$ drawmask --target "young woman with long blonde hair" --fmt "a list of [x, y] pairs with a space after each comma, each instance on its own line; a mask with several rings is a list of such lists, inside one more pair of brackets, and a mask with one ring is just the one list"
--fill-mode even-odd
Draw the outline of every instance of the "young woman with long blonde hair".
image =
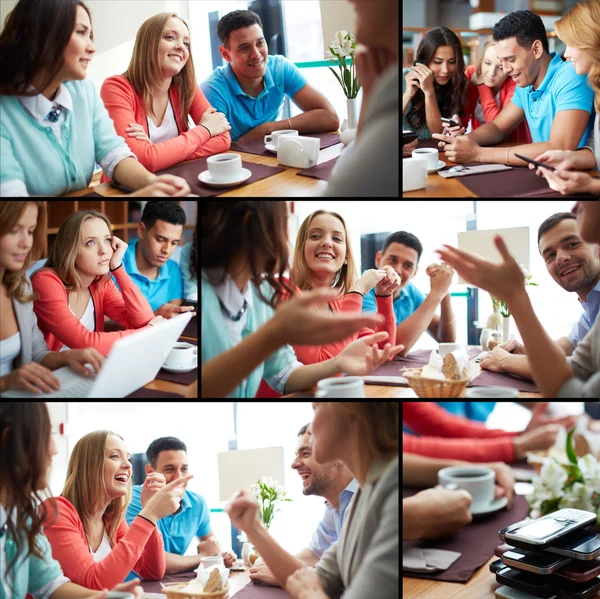
[[576, 172], [580, 170], [600, 168], [600, 3], [596, 0], [576, 3], [554, 26], [555, 30], [560, 39], [566, 44], [565, 57], [570, 59], [578, 75], [588, 74], [587, 81], [595, 94], [594, 105], [596, 113], [593, 131], [590, 135], [586, 146], [576, 151], [551, 150], [540, 155], [535, 159], [557, 168], [555, 172], [542, 168], [537, 168], [537, 174], [546, 178], [551, 188], [564, 195], [578, 193], [600, 194], [600, 179], [590, 177], [587, 173]]
[[[211, 106], [196, 82], [191, 50], [191, 35], [187, 23], [175, 14], [166, 12], [155, 15], [144, 22], [137, 33], [133, 54], [127, 72], [108, 78], [102, 85], [101, 96], [118, 133], [124, 138], [141, 163], [153, 173], [183, 161], [215, 154], [228, 150], [231, 144], [229, 132], [231, 127], [224, 114], [216, 112]], [[193, 120], [193, 126], [189, 126], [189, 117]]]

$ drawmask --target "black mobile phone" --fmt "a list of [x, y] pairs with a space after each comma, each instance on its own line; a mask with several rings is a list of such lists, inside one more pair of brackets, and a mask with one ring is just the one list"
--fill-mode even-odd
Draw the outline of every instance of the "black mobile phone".
[[555, 543], [544, 549], [548, 552], [573, 558], [577, 560], [589, 561], [600, 557], [600, 535], [592, 532], [584, 532], [577, 534], [573, 534], [563, 539], [559, 543]]
[[514, 547], [509, 545], [505, 543], [502, 544], [498, 546], [495, 548], [494, 553], [497, 557], [502, 557], [503, 553], [514, 549]]
[[536, 161], [525, 156], [515, 153], [515, 156], [529, 163], [531, 163], [539, 167], [547, 168], [548, 169], [552, 171], [553, 171], [557, 170], [555, 168], [549, 165], [542, 162]]
[[418, 64], [422, 64], [426, 66], [427, 66], [427, 61], [422, 59], [417, 59], [413, 61], [413, 66], [415, 66]]
[[590, 561], [585, 561], [575, 560], [557, 572], [556, 575], [576, 583], [586, 582], [600, 575], [600, 558]]
[[505, 567], [503, 564], [501, 559], [498, 559], [493, 562], [490, 563], [489, 568], [492, 573], [495, 573], [499, 570], [503, 569]]
[[501, 559], [504, 564], [520, 571], [532, 572], [536, 574], [546, 575], [551, 574], [571, 562], [572, 558], [543, 553], [530, 552], [515, 548], [511, 550], [504, 552]]
[[407, 131], [403, 130], [403, 145], [405, 145], [412, 142], [416, 139], [418, 138], [418, 134], [414, 132], [410, 131]]
[[512, 545], [514, 540], [529, 544], [531, 550], [540, 549], [554, 543], [566, 535], [582, 528], [587, 527], [596, 521], [596, 513], [572, 508], [564, 508], [542, 517], [518, 528], [508, 530], [504, 535], [504, 541]]
[[520, 572], [510, 567], [506, 567], [496, 572], [496, 580], [501, 584], [533, 594], [539, 597], [547, 598], [552, 596], [556, 587], [556, 581], [553, 575], [544, 576], [530, 573]]
[[560, 597], [563, 599], [588, 599], [593, 597], [597, 597], [597, 594], [600, 589], [600, 579], [594, 578], [587, 582], [581, 583], [565, 581], [560, 580], [559, 585], [560, 591]]
[[447, 124], [452, 127], [456, 127], [460, 126], [460, 123], [457, 123], [451, 119], [443, 117], [441, 117], [441, 121]]
[[181, 305], [181, 307], [183, 307], [192, 306], [195, 310], [197, 312], [198, 303], [197, 301], [189, 300], [184, 300]]

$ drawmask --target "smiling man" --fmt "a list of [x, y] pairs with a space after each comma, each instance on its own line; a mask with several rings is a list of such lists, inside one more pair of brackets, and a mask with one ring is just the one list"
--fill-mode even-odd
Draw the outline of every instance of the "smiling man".
[[[548, 272], [557, 284], [567, 291], [576, 293], [584, 311], [578, 322], [574, 324], [569, 335], [556, 339], [555, 343], [562, 349], [566, 356], [571, 356], [578, 345], [589, 332], [598, 316], [600, 308], [600, 245], [592, 243], [585, 243], [581, 238], [575, 214], [564, 212], [552, 215], [540, 225], [538, 233], [539, 250], [545, 262]], [[481, 367], [493, 371], [514, 374], [527, 378], [533, 378], [525, 346], [512, 340], [493, 349], [481, 362]]]
[[[577, 75], [573, 64], [563, 61], [556, 52], [550, 53], [545, 27], [540, 17], [527, 9], [506, 14], [493, 28], [497, 56], [501, 60], [503, 70], [517, 85], [513, 98], [502, 110], [492, 122], [487, 123], [468, 135], [453, 137], [447, 135], [433, 134], [434, 138], [445, 142], [446, 157], [453, 161], [462, 163], [471, 161], [519, 166], [526, 166], [525, 161], [515, 157], [515, 153], [534, 159], [542, 153], [552, 149], [575, 150], [583, 147], [593, 126], [593, 91], [587, 83], [585, 75]], [[483, 148], [501, 143], [525, 118], [534, 143], [508, 148]]]
[[[282, 55], [268, 55], [267, 41], [264, 36], [261, 19], [256, 13], [246, 10], [236, 10], [222, 17], [217, 26], [217, 33], [221, 43], [220, 52], [227, 65], [216, 69], [200, 86], [211, 105], [226, 116], [231, 125], [231, 140], [243, 142], [260, 139], [276, 130], [295, 129], [301, 133], [310, 133], [332, 131], [338, 128], [339, 120], [334, 108], [322, 94], [309, 84], [296, 66]], [[285, 96], [289, 97], [304, 112], [292, 118], [279, 120]]]

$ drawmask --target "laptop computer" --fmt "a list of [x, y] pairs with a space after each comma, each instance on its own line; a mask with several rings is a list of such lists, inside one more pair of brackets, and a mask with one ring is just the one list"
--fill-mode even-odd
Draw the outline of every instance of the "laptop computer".
[[[10, 390], [2, 393], [2, 398], [29, 398], [46, 399], [70, 397], [75, 398], [123, 398], [152, 381], [162, 366], [177, 340], [192, 317], [190, 313], [182, 313], [170, 319], [122, 338], [114, 343], [99, 373], [88, 378], [77, 373], [69, 366], [52, 371], [60, 382], [61, 390], [50, 393], [36, 393], [24, 390]], [[92, 371], [91, 365], [85, 365]]]

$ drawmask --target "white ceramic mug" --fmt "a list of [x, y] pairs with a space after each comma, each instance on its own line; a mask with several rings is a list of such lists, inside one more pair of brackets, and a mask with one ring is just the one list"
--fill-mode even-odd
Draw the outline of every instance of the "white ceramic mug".
[[[466, 349], [465, 345], [454, 343], [439, 343], [439, 354], [442, 359], [446, 354], [447, 354], [459, 349]], [[467, 354], [468, 356], [468, 351]]]
[[478, 510], [486, 507], [490, 505], [494, 499], [494, 487], [495, 475], [494, 471], [489, 468], [478, 466], [454, 466], [441, 469], [438, 473], [438, 483], [443, 487], [450, 489], [463, 489], [469, 492], [472, 498], [471, 510]]
[[289, 130], [279, 130], [275, 131], [268, 135], [264, 136], [264, 141], [265, 145], [269, 144], [273, 145], [274, 149], [278, 150], [279, 137], [283, 135], [287, 135], [298, 136], [299, 132], [296, 130], [287, 129]]
[[466, 398], [494, 398], [498, 399], [513, 398], [518, 398], [518, 390], [505, 387], [473, 387], [467, 389]]
[[207, 160], [207, 166], [212, 179], [218, 182], [230, 182], [239, 180], [242, 172], [242, 162], [240, 154], [230, 153], [211, 155]]
[[111, 591], [110, 590], [106, 596], [106, 599], [135, 599], [134, 594], [127, 592]]
[[419, 148], [412, 151], [412, 157], [415, 158], [426, 157], [428, 162], [428, 169], [436, 168], [438, 164], [439, 160], [439, 151], [435, 148]]
[[165, 365], [170, 368], [175, 368], [187, 366], [191, 364], [194, 356], [197, 356], [198, 347], [191, 344], [183, 342], [178, 342], [174, 344], [173, 348], [165, 360]]
[[203, 566], [205, 570], [214, 566], [224, 566], [224, 560], [222, 556], [209, 556], [200, 558], [200, 562]]
[[403, 158], [403, 165], [402, 169], [403, 179], [403, 192], [406, 192], [425, 188], [428, 174], [428, 164], [427, 157], [423, 156], [419, 156], [418, 158]]
[[322, 398], [326, 397], [335, 398], [365, 398], [363, 377], [353, 376], [347, 376], [345, 377], [336, 377], [324, 379], [317, 383], [318, 390], [315, 395], [316, 398]]

